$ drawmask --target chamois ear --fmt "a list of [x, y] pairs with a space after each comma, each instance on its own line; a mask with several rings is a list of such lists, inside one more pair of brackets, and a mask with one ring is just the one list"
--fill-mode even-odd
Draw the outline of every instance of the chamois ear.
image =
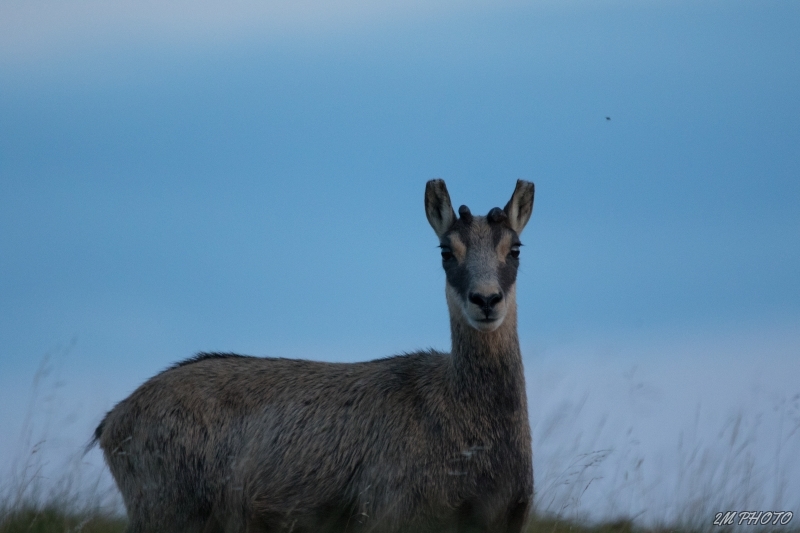
[[503, 210], [507, 215], [509, 224], [513, 230], [520, 234], [531, 217], [533, 207], [534, 195], [534, 183], [522, 180], [518, 180], [513, 195]]
[[455, 215], [447, 189], [444, 180], [438, 179], [427, 181], [425, 193], [425, 208], [427, 219], [439, 238], [443, 237], [451, 227], [455, 220]]

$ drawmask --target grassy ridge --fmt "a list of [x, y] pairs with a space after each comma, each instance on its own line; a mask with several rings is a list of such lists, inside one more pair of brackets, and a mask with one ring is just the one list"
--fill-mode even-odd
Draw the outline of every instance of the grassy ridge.
[[82, 514], [65, 512], [55, 507], [48, 507], [40, 510], [32, 509], [13, 511], [0, 519], [0, 533], [64, 533], [71, 532], [94, 533], [122, 533], [126, 525], [126, 520], [116, 517], [99, 513], [90, 513]]
[[[123, 533], [127, 522], [121, 518], [99, 513], [77, 514], [70, 514], [52, 507], [39, 510], [30, 509], [11, 513], [0, 520], [0, 533], [65, 533], [69, 532], [96, 533]], [[569, 521], [553, 519], [538, 519], [532, 521], [525, 533], [634, 533], [634, 529], [630, 522], [625, 521], [607, 524], [588, 526]]]
[[[81, 514], [65, 512], [54, 507], [50, 507], [39, 510], [30, 509], [13, 512], [0, 519], [0, 533], [123, 533], [127, 522], [124, 518], [98, 512]], [[666, 527], [658, 529], [645, 529], [634, 526], [631, 521], [623, 520], [614, 522], [590, 525], [564, 519], [535, 517], [529, 524], [524, 533], [702, 533], [702, 531], [678, 527]], [[772, 529], [781, 533], [800, 533], [800, 528], [785, 526]], [[759, 532], [768, 531], [771, 529], [754, 529]], [[724, 529], [730, 532], [730, 527]]]
[[[115, 514], [98, 510], [80, 513], [66, 511], [56, 506], [47, 506], [41, 509], [29, 508], [4, 513], [0, 510], [0, 533], [123, 533], [127, 523], [125, 519]], [[722, 528], [714, 527], [709, 524], [705, 527], [695, 528], [676, 525], [657, 528], [644, 528], [634, 525], [632, 521], [626, 520], [595, 524], [589, 524], [553, 517], [533, 516], [524, 533], [705, 533], [712, 530], [717, 530], [729, 532], [733, 529], [742, 529], [729, 526]], [[774, 532], [785, 533], [800, 533], [800, 527], [793, 522], [784, 526], [771, 526], [741, 527], [754, 533]]]

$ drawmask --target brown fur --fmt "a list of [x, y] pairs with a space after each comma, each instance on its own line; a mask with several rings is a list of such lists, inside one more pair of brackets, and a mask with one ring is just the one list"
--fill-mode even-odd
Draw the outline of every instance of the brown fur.
[[[492, 331], [475, 329], [464, 315], [470, 303], [449, 283], [445, 286], [451, 317], [452, 353], [418, 352], [363, 363], [339, 364], [287, 359], [246, 357], [229, 354], [201, 354], [154, 376], [109, 412], [95, 434], [125, 501], [130, 521], [128, 532], [408, 532], [520, 532], [533, 495], [530, 431], [516, 321], [516, 294], [513, 285], [503, 292], [504, 316]], [[443, 181], [433, 180], [426, 189], [426, 212], [442, 242], [457, 225]], [[497, 250], [487, 218], [469, 216], [476, 232], [467, 237], [460, 262], [488, 256], [498, 265]], [[526, 223], [517, 218], [499, 231], [509, 232], [498, 240], [505, 248]], [[518, 210], [530, 216], [530, 206], [522, 205]]]

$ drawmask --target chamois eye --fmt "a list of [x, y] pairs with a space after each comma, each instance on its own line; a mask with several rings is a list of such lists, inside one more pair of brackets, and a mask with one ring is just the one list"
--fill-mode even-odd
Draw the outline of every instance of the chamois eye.
[[509, 256], [515, 259], [518, 259], [520, 254], [520, 250], [519, 245], [515, 245], [514, 247], [513, 245], [509, 253]]
[[443, 260], [446, 261], [453, 259], [453, 254], [450, 248], [448, 247], [442, 247], [441, 251], [441, 255]]

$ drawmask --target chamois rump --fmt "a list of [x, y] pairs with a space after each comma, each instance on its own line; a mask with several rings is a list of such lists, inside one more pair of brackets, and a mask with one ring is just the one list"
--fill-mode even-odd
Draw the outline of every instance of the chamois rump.
[[174, 365], [146, 382], [106, 414], [94, 433], [122, 495], [129, 519], [128, 533], [211, 532], [251, 533], [260, 532], [521, 532], [533, 498], [532, 450], [523, 369], [517, 331], [516, 282], [521, 242], [518, 238], [533, 212], [534, 184], [520, 180], [505, 208], [494, 208], [485, 216], [473, 216], [465, 205], [455, 215], [444, 180], [430, 180], [425, 187], [425, 213], [440, 242], [451, 328], [452, 352], [422, 351], [367, 362], [343, 364], [206, 352]]

